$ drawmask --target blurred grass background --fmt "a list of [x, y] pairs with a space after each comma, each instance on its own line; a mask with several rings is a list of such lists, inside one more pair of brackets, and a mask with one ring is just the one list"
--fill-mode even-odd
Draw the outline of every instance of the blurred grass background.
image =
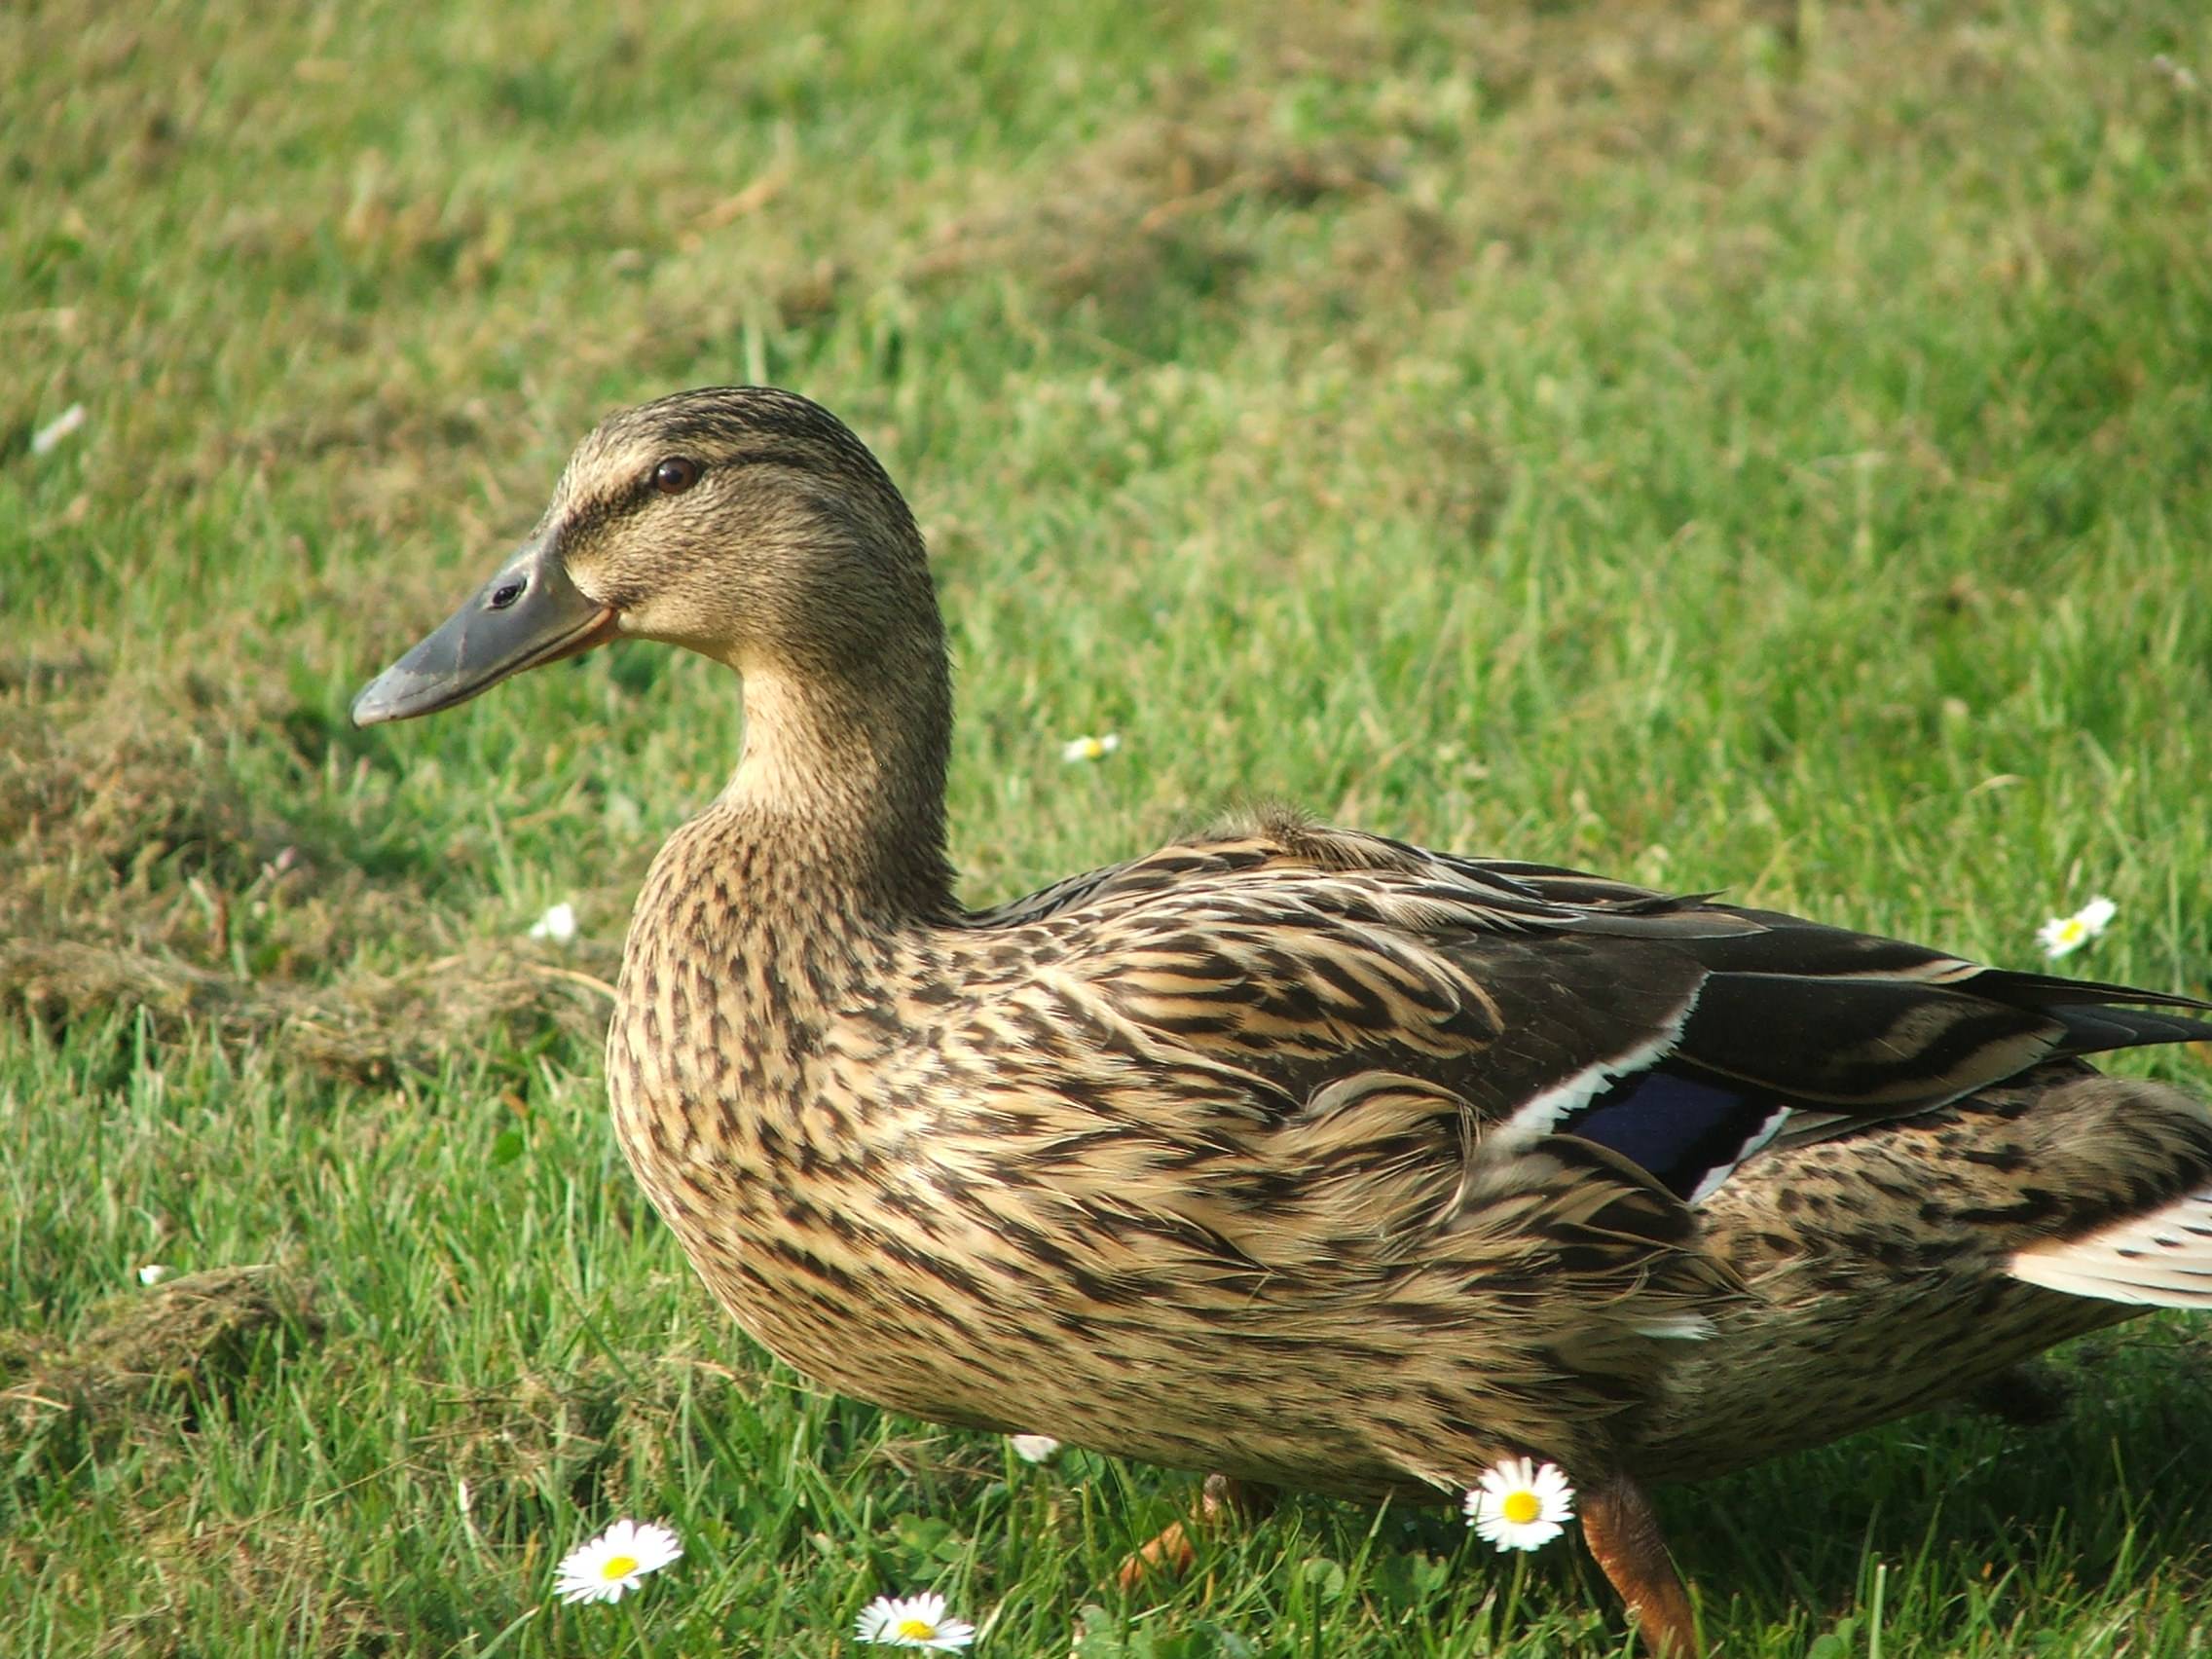
[[[444, 720], [354, 733], [350, 692], [461, 598], [530, 524], [569, 446], [604, 409], [687, 385], [763, 379], [806, 391], [852, 421], [912, 496], [936, 552], [963, 693], [952, 820], [974, 902], [1123, 855], [1242, 798], [1282, 797], [1385, 832], [1707, 889], [2026, 964], [2038, 920], [2107, 891], [2120, 917], [2084, 971], [2203, 995], [2212, 973], [2206, 528], [2212, 503], [2212, 20], [2194, 3], [1423, 6], [472, 5], [25, 4], [0, 15], [0, 1652], [132, 1655], [835, 1653], [874, 1594], [940, 1586], [996, 1653], [1142, 1658], [1600, 1653], [1629, 1645], [1601, 1578], [1569, 1549], [1503, 1566], [1444, 1520], [1306, 1502], [1136, 1599], [1106, 1590], [1115, 1562], [1177, 1511], [1186, 1482], [1079, 1455], [1031, 1470], [989, 1442], [820, 1398], [712, 1309], [618, 1162], [603, 1117], [596, 1043], [627, 906], [653, 848], [727, 773], [741, 717], [719, 670], [639, 646], [531, 677]], [[2209, 1649], [2204, 1334], [2160, 1320], [2076, 1351], [2090, 1387], [2042, 1437], [1935, 1418], [1664, 1498], [1675, 1544], [1729, 1654], [2195, 1653]], [[620, 1512], [673, 1521], [689, 1553], [626, 1609], [549, 1607], [552, 1560]], [[549, 903], [573, 898], [584, 928], [569, 948], [524, 938]], [[1064, 765], [1065, 738], [1113, 730], [1123, 746], [1098, 765]], [[2200, 1059], [2149, 1062], [2202, 1089]]]

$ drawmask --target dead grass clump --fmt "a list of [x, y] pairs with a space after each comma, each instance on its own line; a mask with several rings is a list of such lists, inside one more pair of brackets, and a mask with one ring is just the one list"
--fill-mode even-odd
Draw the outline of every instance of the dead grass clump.
[[402, 1069], [433, 1070], [442, 1054], [489, 1046], [522, 1050], [554, 1030], [596, 1044], [604, 1038], [615, 964], [604, 955], [593, 960], [602, 973], [530, 961], [501, 944], [482, 945], [388, 976], [355, 974], [314, 997], [295, 996], [273, 1034], [279, 1047], [322, 1072], [371, 1081], [387, 1079]]
[[[0, 938], [101, 941], [230, 967], [234, 907], [250, 940], [256, 970], [280, 972], [293, 961], [318, 967], [336, 948], [357, 949], [363, 916], [341, 928], [316, 905], [371, 898], [374, 890], [343, 851], [319, 849], [250, 782], [232, 751], [245, 733], [258, 745], [287, 742], [281, 705], [242, 689], [183, 678], [160, 684], [111, 677], [96, 657], [82, 654], [0, 660]], [[295, 745], [273, 757], [278, 772], [310, 770]]]
[[42, 1018], [56, 1034], [78, 1019], [118, 1008], [144, 1009], [160, 1023], [173, 1027], [191, 1015], [223, 1017], [240, 1014], [241, 1003], [260, 1000], [243, 994], [226, 976], [139, 953], [62, 940], [18, 940], [0, 945], [0, 1001], [20, 1000], [34, 1015]]
[[[223, 722], [167, 686], [142, 696], [111, 696], [62, 711], [45, 703], [8, 710], [0, 723], [0, 840], [11, 862], [32, 879], [56, 863], [83, 872], [105, 871], [115, 884], [145, 886], [160, 866], [179, 876], [203, 873], [223, 884], [243, 883], [299, 837], [295, 828], [247, 795], [220, 759]], [[18, 664], [13, 671], [28, 685], [51, 676], [52, 670]]]
[[527, 961], [503, 946], [481, 946], [390, 976], [356, 974], [310, 993], [278, 982], [255, 982], [136, 950], [54, 940], [20, 940], [0, 945], [0, 1005], [18, 1002], [56, 1033], [122, 1007], [151, 1014], [158, 1035], [174, 1039], [197, 1025], [227, 1041], [263, 1048], [328, 1075], [363, 1082], [387, 1082], [405, 1070], [434, 1071], [441, 1054], [460, 1049], [523, 1048], [553, 1029], [595, 1041], [603, 1032], [610, 988], [605, 979], [582, 970]]
[[1180, 115], [1150, 114], [1080, 152], [1049, 182], [951, 221], [908, 272], [923, 282], [993, 269], [1015, 270], [1068, 300], [1093, 299], [1114, 308], [1142, 305], [1169, 286], [1216, 296], [1235, 284], [1254, 259], [1233, 222], [1237, 208], [1255, 203], [1304, 210], [1324, 200], [1375, 188], [1383, 172], [1377, 153], [1357, 140], [1293, 141], [1272, 129], [1263, 98], [1248, 94], [1220, 98]]
[[115, 684], [92, 663], [59, 659], [0, 665], [0, 682], [60, 687], [58, 695], [18, 701], [0, 690], [0, 1009], [23, 1008], [56, 1036], [121, 1011], [145, 1013], [165, 1040], [204, 1028], [222, 1041], [259, 1046], [328, 1075], [372, 1082], [437, 1065], [449, 1048], [524, 1047], [558, 1029], [597, 1039], [611, 953], [568, 952], [571, 967], [533, 962], [522, 951], [488, 942], [386, 977], [351, 969], [365, 941], [435, 937], [438, 923], [421, 887], [404, 875], [371, 876], [350, 848], [319, 845], [302, 827], [272, 810], [228, 751], [246, 732], [277, 774], [313, 772], [319, 727], [289, 706], [220, 686]]
[[0, 1396], [0, 1444], [18, 1452], [71, 1431], [95, 1455], [119, 1439], [135, 1423], [180, 1398], [192, 1402], [228, 1394], [240, 1384], [266, 1345], [321, 1336], [308, 1279], [274, 1266], [215, 1270], [184, 1275], [151, 1289], [117, 1296], [96, 1309], [83, 1336], [63, 1346], [42, 1346], [17, 1351], [16, 1370]]

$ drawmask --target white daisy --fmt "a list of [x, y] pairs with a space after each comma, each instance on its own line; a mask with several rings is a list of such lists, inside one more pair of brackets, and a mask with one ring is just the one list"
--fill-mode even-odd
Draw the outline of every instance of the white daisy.
[[613, 1602], [638, 1587], [644, 1576], [673, 1564], [683, 1553], [675, 1533], [663, 1525], [639, 1523], [626, 1518], [617, 1521], [598, 1537], [571, 1552], [560, 1564], [554, 1590], [564, 1603]]
[[1070, 763], [1099, 760], [1118, 750], [1122, 741], [1118, 734], [1110, 732], [1102, 735], [1083, 735], [1068, 740], [1062, 747], [1063, 761]]
[[557, 943], [565, 943], [573, 940], [576, 933], [576, 922], [572, 904], [567, 901], [550, 906], [529, 930], [529, 938], [549, 940]]
[[973, 1642], [976, 1631], [971, 1623], [945, 1617], [946, 1600], [934, 1592], [908, 1598], [880, 1597], [861, 1612], [855, 1628], [858, 1641], [890, 1645], [943, 1650], [965, 1648]]
[[1573, 1491], [1562, 1470], [1548, 1461], [1537, 1468], [1530, 1458], [1506, 1458], [1484, 1473], [1465, 1498], [1464, 1509], [1469, 1521], [1481, 1536], [1502, 1552], [1513, 1549], [1535, 1550], [1562, 1534], [1565, 1523], [1573, 1517]]
[[2117, 912], [2117, 903], [2107, 896], [2094, 896], [2082, 909], [2071, 915], [2051, 918], [2039, 928], [2037, 937], [2047, 959], [2056, 960], [2094, 940], [2105, 932]]
[[166, 1264], [151, 1263], [140, 1266], [136, 1271], [138, 1281], [144, 1286], [156, 1286], [172, 1275], [174, 1270]]
[[1041, 1463], [1052, 1457], [1060, 1448], [1061, 1443], [1052, 1437], [1039, 1434], [1017, 1434], [1010, 1437], [1010, 1443], [1016, 1456], [1026, 1462], [1034, 1464]]

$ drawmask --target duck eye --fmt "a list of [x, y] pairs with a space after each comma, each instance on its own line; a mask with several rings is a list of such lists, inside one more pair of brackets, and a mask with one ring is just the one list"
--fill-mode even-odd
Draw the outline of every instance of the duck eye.
[[662, 494], [677, 495], [685, 492], [697, 482], [701, 469], [695, 461], [682, 457], [673, 457], [659, 461], [650, 477], [654, 488]]
[[512, 606], [521, 596], [528, 586], [526, 578], [516, 578], [500, 585], [493, 594], [490, 601], [490, 608], [497, 610], [502, 610]]

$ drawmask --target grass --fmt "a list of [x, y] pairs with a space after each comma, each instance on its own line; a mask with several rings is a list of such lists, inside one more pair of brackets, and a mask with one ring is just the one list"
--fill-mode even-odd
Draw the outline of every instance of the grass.
[[[396, 7], [40, 6], [0, 12], [0, 1652], [176, 1655], [836, 1653], [869, 1597], [936, 1585], [983, 1629], [981, 1652], [1138, 1659], [1625, 1652], [1604, 1583], [1574, 1549], [1501, 1567], [1450, 1522], [1309, 1501], [1211, 1552], [1195, 1579], [1126, 1599], [1100, 1586], [1184, 1502], [1184, 1480], [1071, 1453], [1054, 1465], [811, 1391], [719, 1317], [621, 1168], [604, 1120], [595, 1043], [627, 903], [659, 838], [720, 784], [740, 721], [732, 685], [706, 665], [640, 647], [532, 677], [439, 721], [355, 733], [347, 696], [475, 582], [530, 522], [568, 446], [604, 408], [687, 384], [770, 379], [851, 418], [910, 491], [938, 554], [964, 698], [951, 804], [974, 900], [1143, 848], [1237, 798], [1279, 795], [1387, 832], [1711, 889], [2026, 964], [2040, 918], [2108, 891], [2120, 911], [2089, 971], [2203, 994], [2212, 958], [2212, 615], [2200, 543], [2212, 511], [2211, 26], [2194, 4], [1539, 6], [1445, 20], [1417, 6], [1036, 7], [1025, 23], [948, 4]], [[2185, 1654], [2208, 1648], [2203, 1334], [2157, 1319], [2076, 1348], [2077, 1404], [2040, 1437], [1939, 1416], [1663, 1498], [1672, 1537], [1728, 1654]], [[626, 1608], [548, 1606], [552, 1561], [620, 1512], [672, 1520], [687, 1557]], [[522, 937], [548, 903], [573, 896], [584, 932], [566, 952]], [[1108, 762], [1063, 766], [1066, 736], [1120, 732]], [[40, 456], [29, 436], [80, 401], [86, 426]], [[2203, 1089], [2202, 1060], [2163, 1053], [2144, 1065]]]

